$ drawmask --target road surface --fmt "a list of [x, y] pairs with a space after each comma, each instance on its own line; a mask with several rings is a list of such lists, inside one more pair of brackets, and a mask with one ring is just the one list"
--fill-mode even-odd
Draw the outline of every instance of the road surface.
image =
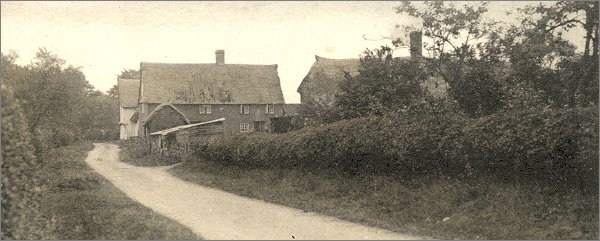
[[149, 208], [190, 228], [195, 232], [206, 239], [276, 239], [282, 240], [303, 239], [382, 239], [393, 240], [408, 239], [412, 240], [420, 238], [357, 224], [326, 216], [270, 203], [237, 195], [187, 182], [173, 176], [167, 172], [168, 167], [137, 167], [118, 161], [118, 145], [103, 143], [98, 143], [88, 155], [86, 161], [91, 167], [105, 177], [131, 198]]

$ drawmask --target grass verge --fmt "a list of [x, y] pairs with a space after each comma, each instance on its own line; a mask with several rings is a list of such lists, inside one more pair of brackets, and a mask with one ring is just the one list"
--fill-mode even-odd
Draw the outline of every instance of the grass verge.
[[168, 156], [159, 156], [150, 154], [149, 148], [142, 139], [130, 139], [128, 140], [121, 140], [116, 142], [120, 149], [119, 157], [120, 161], [133, 165], [138, 166], [143, 166], [147, 167], [152, 166], [166, 166], [175, 164], [180, 162], [180, 159], [178, 157]]
[[149, 209], [130, 199], [123, 193], [94, 171], [84, 162], [87, 152], [94, 148], [91, 142], [82, 142], [77, 144], [51, 150], [44, 157], [44, 166], [40, 173], [41, 180], [46, 180], [46, 186], [42, 192], [44, 200], [42, 204], [42, 210], [45, 216], [55, 220], [55, 239], [68, 240], [185, 240], [201, 239], [188, 228]]
[[317, 212], [347, 220], [409, 234], [428, 237], [447, 239], [591, 239], [596, 240], [598, 236], [598, 197], [594, 195], [585, 195], [573, 190], [560, 190], [527, 184], [517, 184], [483, 178], [464, 180], [443, 177], [399, 178], [380, 176], [363, 176], [289, 170], [263, 169], [245, 169], [238, 166], [225, 165], [205, 160], [191, 159], [169, 170], [172, 174], [188, 181], [238, 194], [308, 211]]

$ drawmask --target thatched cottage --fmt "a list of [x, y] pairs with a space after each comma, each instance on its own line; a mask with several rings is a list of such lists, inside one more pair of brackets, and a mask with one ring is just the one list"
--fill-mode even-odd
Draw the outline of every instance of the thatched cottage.
[[140, 80], [137, 112], [138, 130], [140, 135], [145, 136], [154, 132], [178, 126], [209, 121], [221, 118], [225, 118], [223, 125], [224, 132], [234, 133], [245, 132], [271, 132], [270, 118], [284, 115], [284, 100], [276, 65], [225, 64], [224, 50], [216, 50], [216, 63], [197, 64], [187, 63], [176, 64], [168, 63], [153, 63], [141, 62], [140, 67]]
[[[345, 78], [346, 73], [354, 76], [358, 75], [360, 62], [359, 58], [353, 59], [333, 59], [321, 57], [315, 55], [315, 61], [305, 77], [302, 81], [297, 90], [301, 97], [301, 104], [315, 104], [323, 106], [330, 106], [334, 104], [336, 94], [340, 92], [339, 84], [342, 83]], [[422, 53], [422, 39], [421, 32], [412, 32], [410, 35], [410, 57], [399, 57], [400, 59], [409, 60], [413, 58], [423, 60]], [[445, 93], [445, 84], [440, 77], [431, 77], [425, 84], [430, 91], [439, 95]]]

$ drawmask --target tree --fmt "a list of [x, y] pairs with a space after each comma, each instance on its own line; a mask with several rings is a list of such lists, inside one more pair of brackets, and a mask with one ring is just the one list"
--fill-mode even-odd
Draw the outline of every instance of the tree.
[[[2, 80], [9, 82], [14, 86], [15, 98], [23, 102], [22, 108], [29, 125], [29, 132], [34, 134], [32, 142], [36, 148], [36, 156], [40, 157], [45, 150], [51, 148], [69, 144], [85, 136], [83, 131], [95, 128], [109, 128], [111, 133], [118, 129], [117, 121], [113, 117], [118, 114], [117, 100], [109, 97], [96, 89], [86, 81], [85, 77], [80, 68], [71, 66], [64, 67], [66, 62], [44, 48], [40, 48], [32, 64], [23, 67], [14, 64], [15, 55], [2, 55]], [[103, 104], [103, 108], [96, 107]]]
[[[425, 44], [425, 49], [430, 54], [431, 58], [426, 58], [428, 71], [440, 76], [448, 85], [449, 95], [456, 100], [461, 109], [470, 116], [480, 116], [486, 114], [490, 114], [503, 107], [504, 103], [503, 95], [499, 87], [503, 85], [496, 76], [501, 74], [501, 62], [502, 58], [501, 45], [498, 36], [499, 27], [492, 21], [483, 20], [483, 14], [487, 12], [487, 3], [483, 2], [477, 6], [465, 4], [461, 7], [457, 7], [453, 4], [439, 1], [433, 2], [424, 2], [422, 7], [416, 7], [410, 2], [405, 1], [396, 9], [397, 13], [408, 15], [422, 20], [422, 34], [431, 40], [433, 44]], [[403, 41], [395, 40], [394, 45], [400, 45]], [[491, 88], [498, 88], [493, 91], [488, 90]], [[488, 71], [480, 71], [483, 67]]]
[[86, 127], [82, 132], [85, 139], [100, 140], [110, 140], [118, 138], [118, 134], [119, 128], [118, 124], [119, 120], [119, 107], [118, 100], [106, 94], [104, 94], [98, 91], [98, 95], [87, 97], [84, 103], [85, 108], [82, 109], [80, 115], [80, 121], [81, 125], [85, 125]]
[[35, 136], [38, 143], [37, 147], [42, 147], [46, 145], [50, 148], [68, 144], [73, 142], [77, 139], [81, 129], [85, 127], [80, 125], [73, 125], [74, 120], [78, 120], [80, 111], [85, 97], [85, 90], [89, 89], [89, 85], [80, 67], [69, 66], [65, 68], [64, 65], [67, 62], [44, 48], [40, 48], [33, 63], [27, 67], [29, 73], [24, 80], [20, 83], [21, 89], [19, 98], [27, 102], [24, 106], [26, 115], [31, 125], [30, 127]]
[[[522, 47], [524, 52], [545, 60], [546, 66], [533, 66], [540, 68], [554, 68], [559, 70], [554, 74], [558, 75], [555, 82], [550, 85], [560, 85], [556, 89], [563, 88], [560, 94], [549, 90], [547, 96], [562, 96], [557, 100], [550, 98], [555, 106], [567, 106], [586, 105], [590, 103], [598, 104], [598, 9], [599, 5], [597, 1], [560, 1], [550, 5], [540, 4], [536, 6], [529, 6], [518, 10], [527, 16], [521, 21], [522, 29], [519, 33], [523, 37], [514, 45]], [[575, 46], [569, 46], [568, 42], [562, 38], [563, 33], [577, 27], [585, 29], [585, 44], [582, 56], [574, 53]], [[535, 44], [544, 47], [543, 49], [530, 48]], [[557, 66], [552, 66], [554, 58]], [[539, 45], [538, 42], [547, 43], [544, 45]], [[550, 83], [544, 83], [546, 87]], [[567, 45], [569, 48], [562, 47]]]
[[352, 76], [347, 73], [344, 80], [340, 85], [341, 93], [336, 96], [336, 112], [340, 118], [352, 118], [371, 115], [382, 115], [408, 109], [410, 106], [422, 100], [424, 93], [424, 89], [422, 84], [426, 77], [421, 69], [421, 65], [418, 60], [406, 60], [392, 57], [392, 49], [388, 47], [382, 47], [373, 51], [367, 49], [360, 58], [359, 73], [357, 76]]
[[[541, 4], [534, 6], [528, 6], [518, 11], [525, 15], [519, 26], [512, 26], [505, 39], [506, 52], [512, 64], [512, 78], [522, 82], [527, 82], [536, 89], [541, 91], [547, 104], [555, 107], [585, 105], [592, 103], [597, 104], [598, 98], [598, 15], [598, 2], [570, 1], [560, 1], [553, 4]], [[585, 30], [585, 46], [582, 54], [575, 53], [575, 46], [562, 37], [564, 33], [578, 26]], [[594, 46], [590, 52], [590, 42]]]
[[129, 70], [123, 69], [119, 75], [118, 76], [119, 78], [126, 79], [138, 79], [140, 78], [140, 74], [138, 70], [128, 69]]
[[113, 85], [107, 92], [107, 93], [110, 97], [118, 99], [119, 93], [118, 89], [118, 85]]

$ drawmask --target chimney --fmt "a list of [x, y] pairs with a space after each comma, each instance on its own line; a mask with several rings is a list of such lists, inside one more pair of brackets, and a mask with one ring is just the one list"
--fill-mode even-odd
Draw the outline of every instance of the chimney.
[[410, 40], [410, 54], [413, 58], [422, 56], [422, 32], [420, 31], [414, 31], [409, 34]]
[[224, 61], [225, 60], [224, 53], [225, 55], [224, 50], [217, 50], [215, 51], [216, 59], [216, 64], [219, 65], [223, 65], [225, 64]]

